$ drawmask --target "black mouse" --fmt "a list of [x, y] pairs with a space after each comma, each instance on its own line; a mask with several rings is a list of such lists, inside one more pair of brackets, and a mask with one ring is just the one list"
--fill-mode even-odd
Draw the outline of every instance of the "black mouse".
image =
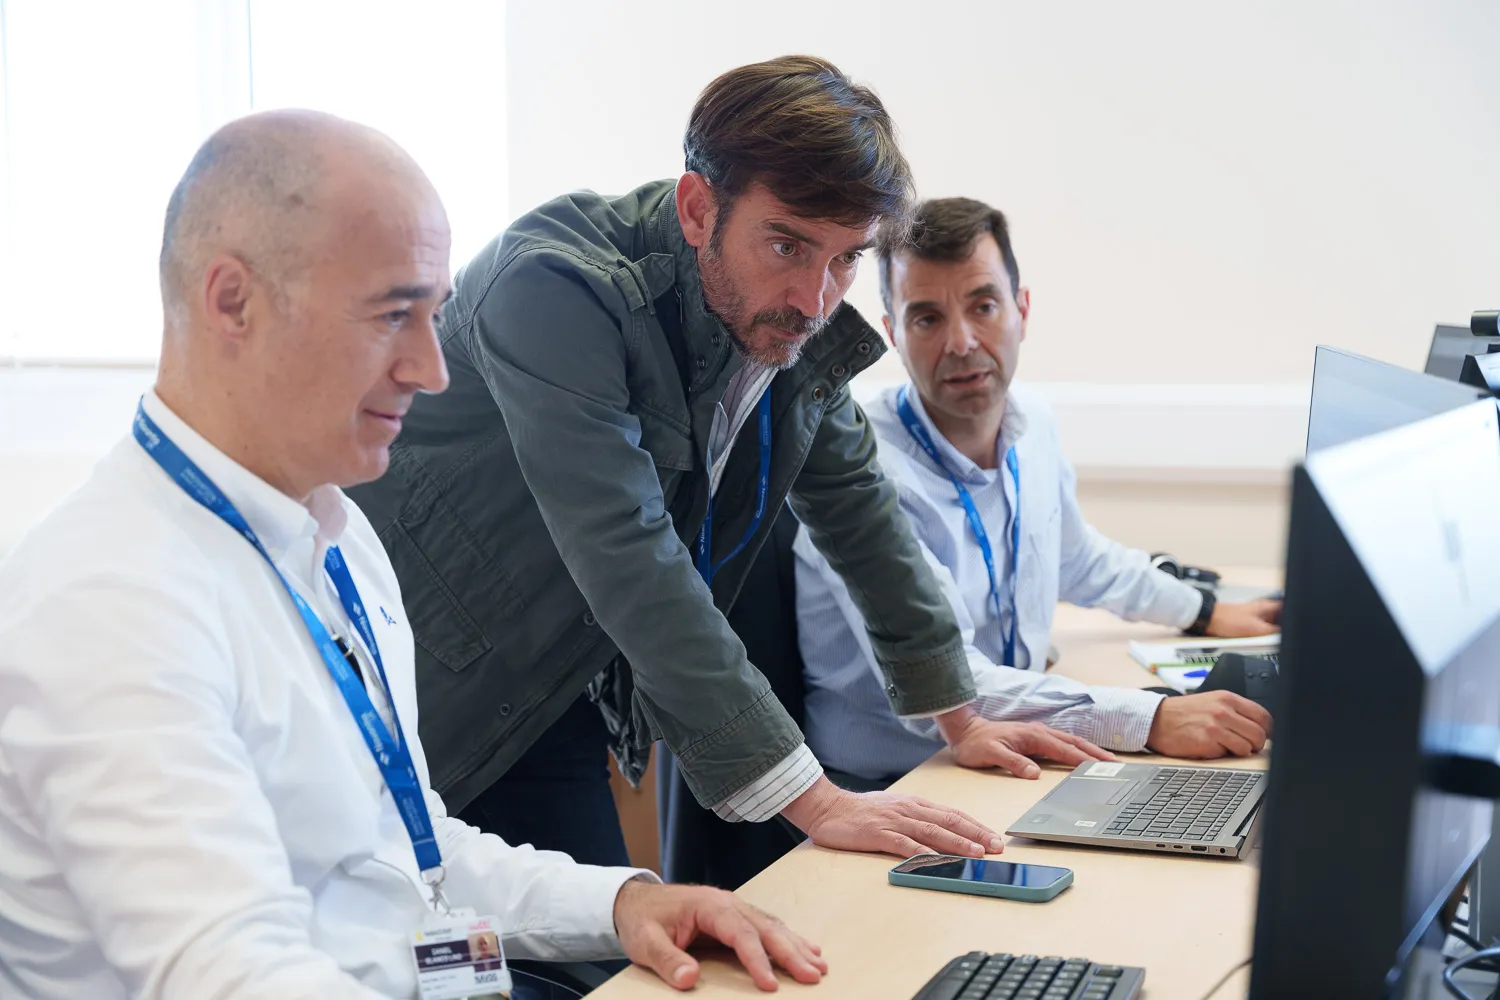
[[1247, 698], [1274, 713], [1273, 705], [1278, 682], [1278, 667], [1275, 661], [1267, 658], [1227, 652], [1218, 657], [1213, 668], [1200, 686], [1197, 691], [1227, 690]]

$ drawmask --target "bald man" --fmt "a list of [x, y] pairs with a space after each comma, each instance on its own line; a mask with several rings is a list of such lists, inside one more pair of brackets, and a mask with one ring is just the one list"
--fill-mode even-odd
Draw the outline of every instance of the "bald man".
[[827, 968], [814, 948], [765, 915], [714, 889], [663, 886], [632, 868], [593, 868], [483, 834], [444, 814], [417, 737], [412, 638], [390, 562], [368, 523], [339, 488], [379, 477], [414, 394], [441, 391], [448, 383], [433, 318], [450, 289], [448, 221], [432, 186], [401, 149], [371, 130], [307, 112], [245, 118], [216, 133], [197, 153], [169, 202], [160, 267], [165, 323], [158, 383], [142, 400], [132, 429], [83, 485], [28, 535], [0, 569], [0, 995], [56, 1000], [417, 997], [413, 932], [459, 943], [441, 955], [466, 954], [468, 936], [498, 930], [509, 955], [555, 960], [630, 956], [684, 989], [697, 979], [697, 964], [678, 947], [702, 933], [733, 943], [757, 985], [774, 989], [773, 961], [808, 983]]

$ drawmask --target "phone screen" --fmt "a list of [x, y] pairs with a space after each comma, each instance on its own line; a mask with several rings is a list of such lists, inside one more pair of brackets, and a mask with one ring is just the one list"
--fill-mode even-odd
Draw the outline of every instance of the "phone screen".
[[895, 872], [919, 874], [924, 876], [1023, 887], [1048, 887], [1068, 874], [1068, 869], [1060, 867], [938, 855], [926, 855], [908, 860], [895, 868]]

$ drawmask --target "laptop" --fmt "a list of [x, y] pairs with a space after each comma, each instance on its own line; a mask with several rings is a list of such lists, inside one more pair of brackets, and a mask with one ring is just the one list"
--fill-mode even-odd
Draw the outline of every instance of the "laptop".
[[1121, 848], [1238, 859], [1252, 849], [1267, 780], [1265, 771], [1230, 768], [1090, 761], [1082, 764], [1006, 831], [1011, 836], [1089, 846]]

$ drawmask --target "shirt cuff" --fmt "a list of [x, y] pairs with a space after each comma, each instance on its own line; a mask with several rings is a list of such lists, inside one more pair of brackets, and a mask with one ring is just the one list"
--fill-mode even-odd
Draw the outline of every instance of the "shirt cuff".
[[713, 807], [715, 814], [728, 822], [763, 822], [778, 814], [795, 799], [810, 789], [823, 776], [823, 770], [807, 745], [803, 743], [765, 774]]
[[615, 903], [622, 886], [633, 879], [659, 884], [662, 880], [652, 872], [640, 869], [569, 864], [558, 866], [548, 872], [547, 877], [554, 898], [578, 900], [582, 905], [572, 906], [566, 926], [551, 934], [549, 942], [561, 954], [576, 956], [580, 960], [612, 958], [623, 954], [614, 920]]
[[1193, 625], [1201, 611], [1206, 594], [1202, 589], [1190, 584], [1179, 582], [1179, 586], [1183, 592], [1171, 594], [1172, 603], [1171, 608], [1174, 616], [1164, 623], [1184, 630]]
[[1107, 750], [1122, 752], [1137, 752], [1145, 749], [1151, 727], [1164, 696], [1153, 692], [1127, 688], [1089, 687], [1089, 694], [1094, 703], [1091, 717], [1093, 732], [1091, 738], [1093, 742]]
[[970, 698], [946, 707], [927, 712], [915, 713], [900, 716], [900, 718], [910, 720], [931, 719], [976, 703], [977, 698]]

